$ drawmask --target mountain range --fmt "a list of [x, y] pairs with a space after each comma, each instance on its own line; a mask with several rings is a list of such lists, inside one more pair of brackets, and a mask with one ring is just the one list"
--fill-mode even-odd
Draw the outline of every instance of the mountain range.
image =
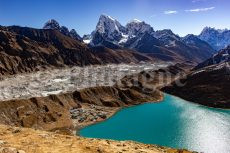
[[[121, 25], [117, 20], [107, 15], [101, 15], [97, 24], [96, 29], [89, 35], [85, 35], [82, 39], [75, 29], [70, 30], [66, 27], [59, 24], [56, 20], [52, 19], [45, 23], [42, 29], [38, 29], [26, 27], [12, 26], [0, 26], [0, 60], [0, 74], [14, 74], [22, 72], [28, 72], [47, 68], [48, 67], [58, 67], [79, 65], [78, 66], [93, 64], [120, 63], [125, 63], [146, 61], [151, 62], [159, 61], [180, 62], [190, 61], [191, 62], [198, 63], [202, 62], [210, 57], [215, 55], [216, 51], [208, 42], [201, 40], [206, 32], [206, 38], [208, 38], [208, 32], [214, 30], [209, 28], [205, 28], [200, 36], [188, 35], [184, 37], [181, 37], [175, 34], [169, 29], [155, 31], [150, 25], [142, 21], [135, 19], [127, 23], [126, 26]], [[217, 30], [227, 36], [228, 30], [221, 31]]]
[[217, 51], [224, 48], [230, 44], [230, 30], [221, 30], [213, 28], [207, 27], [204, 28], [200, 35], [196, 36], [190, 34], [184, 37], [179, 37], [181, 36], [175, 34], [169, 29], [154, 31], [153, 27], [145, 22], [135, 19], [129, 22], [124, 26], [119, 23], [119, 21], [110, 16], [106, 15], [101, 15], [94, 31], [88, 35], [84, 35], [82, 39], [77, 33], [75, 29], [69, 31], [67, 27], [63, 26], [60, 26], [58, 22], [53, 19], [49, 20], [44, 26], [43, 29], [51, 29], [60, 31], [63, 34], [85, 43], [91, 48], [101, 46], [106, 47], [112, 49], [130, 49], [135, 50], [148, 56], [164, 61], [182, 61], [186, 60], [193, 61], [198, 63], [201, 62], [209, 57]]
[[90, 48], [79, 40], [71, 37], [62, 33], [59, 28], [57, 29], [50, 29], [51, 26], [44, 29], [37, 29], [25, 27], [13, 26], [3, 27], [3, 25], [0, 29], [0, 75], [10, 75], [19, 73], [36, 71], [49, 68], [57, 68], [69, 66], [81, 66], [98, 64], [119, 63], [129, 63], [133, 62], [136, 63], [142, 61], [152, 61], [152, 58], [135, 51], [131, 50], [127, 50], [123, 49], [115, 50], [104, 47], [100, 47]]
[[132, 49], [164, 61], [180, 61], [187, 60], [196, 62], [200, 62], [211, 56], [215, 51], [208, 43], [200, 39], [194, 35], [189, 35], [182, 38], [175, 34], [169, 29], [156, 31], [148, 24], [142, 21], [135, 19], [129, 22], [128, 22], [126, 26], [122, 26], [117, 20], [109, 16], [105, 15], [101, 15], [97, 24], [96, 28], [90, 35], [86, 35], [83, 37], [83, 41], [88, 44], [92, 47], [97, 46], [103, 46], [114, 49], [115, 48], [125, 48]]

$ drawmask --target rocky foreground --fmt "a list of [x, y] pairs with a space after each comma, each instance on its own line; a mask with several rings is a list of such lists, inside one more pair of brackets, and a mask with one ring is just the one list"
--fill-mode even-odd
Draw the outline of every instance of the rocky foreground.
[[47, 132], [36, 130], [24, 128], [18, 128], [4, 125], [0, 125], [0, 153], [59, 153], [61, 152], [66, 153], [119, 153], [123, 152], [132, 153], [191, 153], [185, 150], [177, 150], [169, 148], [152, 145], [147, 145], [133, 142], [129, 141], [121, 141], [121, 142], [109, 140], [92, 139], [88, 139], [76, 136], [62, 135], [54, 133]]

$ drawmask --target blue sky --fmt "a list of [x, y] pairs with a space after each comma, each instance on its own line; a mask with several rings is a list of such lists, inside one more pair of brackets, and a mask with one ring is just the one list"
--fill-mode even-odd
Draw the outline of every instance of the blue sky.
[[205, 26], [209, 26], [219, 28], [230, 28], [230, 0], [0, 0], [0, 25], [16, 25], [41, 28], [46, 21], [50, 19], [56, 19], [61, 25], [65, 25], [69, 28], [75, 28], [80, 35], [92, 33], [91, 32], [95, 29], [98, 19], [101, 14], [106, 14], [115, 18], [124, 25], [129, 21], [135, 18], [146, 22], [152, 25], [155, 30], [168, 29], [172, 29], [177, 34], [183, 36], [190, 33], [199, 34]]

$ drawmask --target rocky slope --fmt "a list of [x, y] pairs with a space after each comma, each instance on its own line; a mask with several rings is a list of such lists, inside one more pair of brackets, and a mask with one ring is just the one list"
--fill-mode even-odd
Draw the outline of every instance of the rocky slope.
[[198, 37], [202, 40], [206, 41], [207, 42], [216, 50], [218, 50], [223, 49], [229, 45], [230, 45], [230, 30], [226, 29], [223, 29], [223, 30], [207, 27], [206, 26]]
[[123, 141], [121, 142], [109, 140], [92, 139], [80, 138], [82, 137], [64, 135], [36, 130], [24, 128], [18, 128], [4, 125], [0, 125], [0, 152], [3, 153], [46, 153], [50, 152], [55, 153], [65, 152], [72, 153], [115, 153], [123, 152], [132, 153], [141, 153], [139, 152], [148, 153], [191, 153], [190, 151], [184, 150], [174, 149], [152, 145], [142, 144], [129, 141]]
[[13, 74], [25, 72], [29, 72], [47, 68], [48, 67], [60, 67], [78, 65], [101, 64], [102, 62], [93, 55], [88, 47], [73, 39], [62, 34], [58, 31], [54, 30], [41, 30], [29, 28], [15, 27], [5, 27], [1, 28], [0, 33], [0, 38], [1, 42], [0, 47], [0, 60], [1, 58], [0, 67], [0, 74], [6, 75], [7, 74]]
[[209, 66], [195, 70], [185, 77], [183, 77], [176, 81], [182, 83], [178, 85], [177, 82], [172, 83], [171, 85], [163, 88], [162, 90], [166, 92], [180, 97], [189, 101], [195, 102], [206, 106], [221, 108], [230, 108], [230, 69], [229, 62], [224, 62], [226, 63], [222, 63]]
[[210, 58], [204, 61], [196, 66], [195, 69], [199, 69], [204, 67], [216, 64], [224, 63], [225, 62], [229, 62], [230, 60], [230, 46], [229, 46], [226, 48], [221, 50], [217, 53], [215, 54]]
[[162, 94], [158, 91], [154, 91], [146, 93], [143, 93], [140, 87], [125, 88], [113, 87], [93, 87], [63, 94], [55, 95], [51, 95], [47, 97], [39, 97], [27, 99], [12, 100], [4, 101], [0, 102], [0, 123], [4, 124], [11, 125], [26, 127], [30, 127], [38, 129], [53, 130], [58, 129], [69, 130], [73, 130], [73, 125], [70, 113], [70, 109], [82, 107], [82, 104], [91, 104], [99, 106], [116, 107], [122, 107], [130, 105], [134, 105], [139, 104], [143, 102], [154, 101], [158, 101], [162, 99]]

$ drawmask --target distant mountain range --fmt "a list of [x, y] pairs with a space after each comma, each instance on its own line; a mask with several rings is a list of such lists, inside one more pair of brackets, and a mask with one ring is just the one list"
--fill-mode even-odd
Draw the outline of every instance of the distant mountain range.
[[200, 35], [198, 37], [202, 40], [206, 41], [207, 42], [216, 50], [224, 49], [225, 48], [229, 45], [230, 45], [230, 30], [226, 29], [223, 30], [207, 27], [205, 28], [204, 28]]
[[[167, 29], [158, 31], [155, 32], [153, 28], [148, 24], [141, 20], [135, 19], [126, 24], [126, 26], [122, 26], [117, 20], [107, 15], [101, 15], [98, 22], [95, 30], [89, 35], [84, 35], [82, 39], [77, 33], [75, 29], [69, 31], [67, 27], [63, 26], [60, 26], [58, 22], [53, 19], [49, 20], [43, 27], [45, 29], [53, 29], [58, 30], [63, 33], [63, 34], [82, 41], [82, 40], [86, 43], [92, 46], [100, 46], [98, 45], [106, 46], [110, 48], [128, 47], [135, 48], [135, 46], [138, 43], [134, 41], [139, 39], [146, 33], [147, 33], [164, 42], [165, 45], [172, 45], [175, 39], [178, 41], [182, 39], [177, 35], [175, 35], [172, 31]], [[222, 29], [217, 29], [209, 27], [205, 27], [201, 33], [197, 37], [202, 40], [208, 43], [211, 47], [217, 51], [226, 48], [230, 43], [230, 30], [226, 29], [220, 30]], [[170, 35], [171, 39], [168, 39]]]
[[97, 46], [103, 46], [114, 49], [122, 48], [126, 48], [136, 50], [140, 52], [164, 61], [178, 61], [187, 60], [191, 61], [200, 62], [206, 59], [212, 55], [215, 51], [207, 42], [203, 41], [196, 36], [192, 35], [189, 35], [183, 38], [182, 38], [175, 34], [169, 29], [164, 30], [156, 31], [148, 24], [142, 21], [135, 19], [123, 26], [115, 19], [107, 15], [101, 15], [97, 24], [96, 28], [90, 35], [86, 35], [83, 37], [83, 41], [88, 44], [92, 47]]
[[[142, 21], [135, 19], [123, 26], [115, 19], [106, 15], [101, 15], [97, 24], [96, 28], [90, 35], [86, 35], [81, 38], [75, 29], [70, 30], [66, 27], [61, 25], [55, 20], [52, 19], [45, 23], [43, 29], [36, 29], [27, 27], [11, 26], [5, 27], [0, 25], [0, 74], [14, 74], [22, 72], [28, 72], [43, 69], [47, 67], [57, 67], [78, 65], [80, 66], [92, 64], [121, 63], [126, 63], [146, 61], [153, 62], [160, 61], [179, 62], [183, 62], [187, 61], [197, 63], [202, 62], [215, 54], [216, 52], [207, 42], [199, 39], [206, 33], [206, 39], [208, 36], [208, 32], [204, 32], [209, 30], [204, 30], [200, 36], [190, 35], [183, 37], [178, 36], [168, 29], [156, 31], [148, 24]], [[227, 30], [218, 32], [226, 35]]]

